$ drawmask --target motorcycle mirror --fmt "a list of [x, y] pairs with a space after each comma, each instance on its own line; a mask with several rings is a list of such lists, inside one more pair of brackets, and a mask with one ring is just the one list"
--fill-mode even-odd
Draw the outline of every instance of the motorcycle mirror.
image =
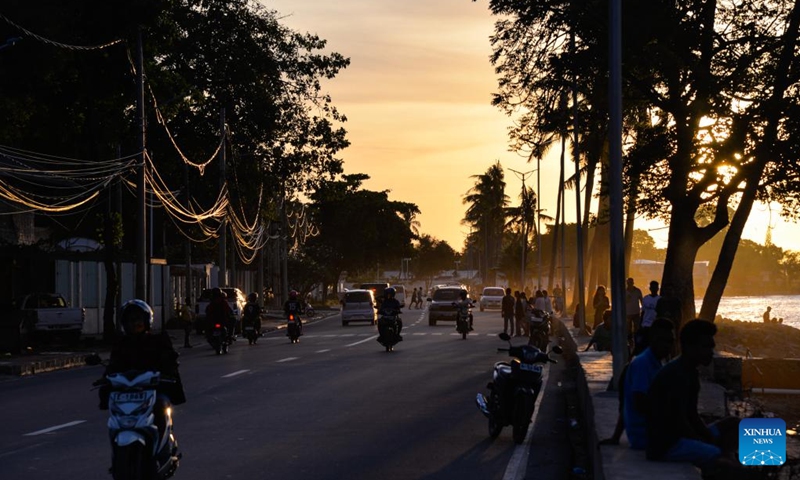
[[552, 347], [551, 352], [553, 352], [557, 354], [561, 354], [563, 353], [563, 349], [561, 346], [557, 345], [556, 345]]
[[510, 341], [511, 337], [506, 333], [504, 332], [498, 335], [498, 337], [502, 340], [506, 341]]

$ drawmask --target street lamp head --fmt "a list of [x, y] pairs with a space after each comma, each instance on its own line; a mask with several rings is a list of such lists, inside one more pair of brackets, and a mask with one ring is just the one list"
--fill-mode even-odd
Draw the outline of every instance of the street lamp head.
[[22, 37], [9, 37], [3, 45], [0, 45], [0, 49], [2, 49], [13, 46], [18, 42], [22, 40]]

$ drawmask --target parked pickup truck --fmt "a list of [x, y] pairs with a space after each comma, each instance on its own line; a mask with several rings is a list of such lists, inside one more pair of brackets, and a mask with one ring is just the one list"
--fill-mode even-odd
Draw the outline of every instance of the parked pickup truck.
[[47, 336], [59, 336], [71, 342], [77, 342], [80, 338], [85, 319], [85, 310], [81, 308], [70, 307], [66, 301], [59, 293], [32, 293], [17, 299], [12, 305], [14, 311], [12, 318], [19, 326], [21, 337], [25, 338]]

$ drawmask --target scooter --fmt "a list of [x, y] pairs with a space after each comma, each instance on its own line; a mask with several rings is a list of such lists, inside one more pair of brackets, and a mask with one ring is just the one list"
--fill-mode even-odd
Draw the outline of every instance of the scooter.
[[207, 339], [209, 343], [218, 355], [228, 353], [229, 345], [229, 338], [227, 328], [220, 323], [214, 323], [207, 335]]
[[243, 332], [244, 336], [248, 341], [250, 345], [256, 344], [258, 339], [261, 335], [259, 326], [256, 324], [257, 322], [253, 320], [244, 320], [243, 323]]
[[[494, 438], [498, 437], [504, 427], [511, 424], [513, 440], [518, 444], [523, 442], [527, 433], [537, 398], [542, 388], [543, 363], [558, 363], [549, 357], [549, 354], [531, 345], [511, 346], [509, 334], [501, 333], [498, 338], [508, 342], [510, 348], [498, 348], [497, 352], [507, 352], [512, 359], [510, 362], [496, 362], [493, 372], [493, 380], [487, 384], [489, 391], [489, 399], [479, 393], [476, 398], [477, 407], [488, 419], [489, 437]], [[563, 353], [561, 347], [555, 345], [551, 351], [558, 354]]]
[[[156, 388], [161, 383], [172, 383], [173, 381], [162, 378], [159, 372], [149, 371], [131, 371], [127, 372], [111, 374], [95, 382], [95, 386], [110, 385], [108, 426], [112, 449], [112, 465], [110, 472], [114, 480], [166, 479], [172, 476], [178, 467], [181, 455], [178, 451], [178, 445], [174, 434], [171, 413], [171, 406], [157, 398]], [[163, 422], [156, 422], [156, 416], [163, 418]]]
[[392, 352], [394, 345], [403, 340], [399, 333], [400, 327], [399, 312], [392, 315], [384, 315], [379, 319], [378, 324], [379, 332], [380, 334], [377, 340], [380, 344], [384, 346], [387, 352]]
[[549, 341], [550, 325], [552, 315], [548, 312], [541, 310], [535, 309], [529, 323], [529, 344], [534, 346], [542, 351], [546, 351]]
[[471, 329], [472, 317], [471, 309], [475, 306], [471, 303], [463, 304], [457, 302], [453, 302], [453, 306], [457, 308], [456, 327], [457, 332], [462, 335], [462, 339], [466, 339], [468, 334]]
[[299, 316], [293, 313], [289, 313], [287, 317], [287, 335], [290, 339], [291, 343], [299, 343], [299, 337], [302, 336], [302, 321]]

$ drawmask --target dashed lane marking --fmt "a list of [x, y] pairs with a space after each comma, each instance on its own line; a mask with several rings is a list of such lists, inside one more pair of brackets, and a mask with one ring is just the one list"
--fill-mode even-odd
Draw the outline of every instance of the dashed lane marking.
[[292, 360], [296, 360], [300, 357], [289, 357], [279, 360], [277, 360], [276, 363], [280, 363], [292, 361]]
[[373, 335], [369, 337], [360, 341], [345, 345], [345, 347], [350, 347], [361, 344], [366, 342], [377, 338], [379, 336], [377, 335]]
[[229, 374], [224, 375], [220, 378], [228, 378], [240, 375], [246, 373], [250, 371], [249, 369], [243, 369], [245, 370], [241, 370], [233, 372]]
[[330, 349], [322, 349], [324, 350], [319, 350], [314, 353], [325, 353], [330, 351]]
[[80, 424], [86, 422], [85, 420], [78, 420], [47, 428], [29, 433], [23, 435], [26, 436], [35, 436], [52, 432], [61, 429], [69, 427]]

